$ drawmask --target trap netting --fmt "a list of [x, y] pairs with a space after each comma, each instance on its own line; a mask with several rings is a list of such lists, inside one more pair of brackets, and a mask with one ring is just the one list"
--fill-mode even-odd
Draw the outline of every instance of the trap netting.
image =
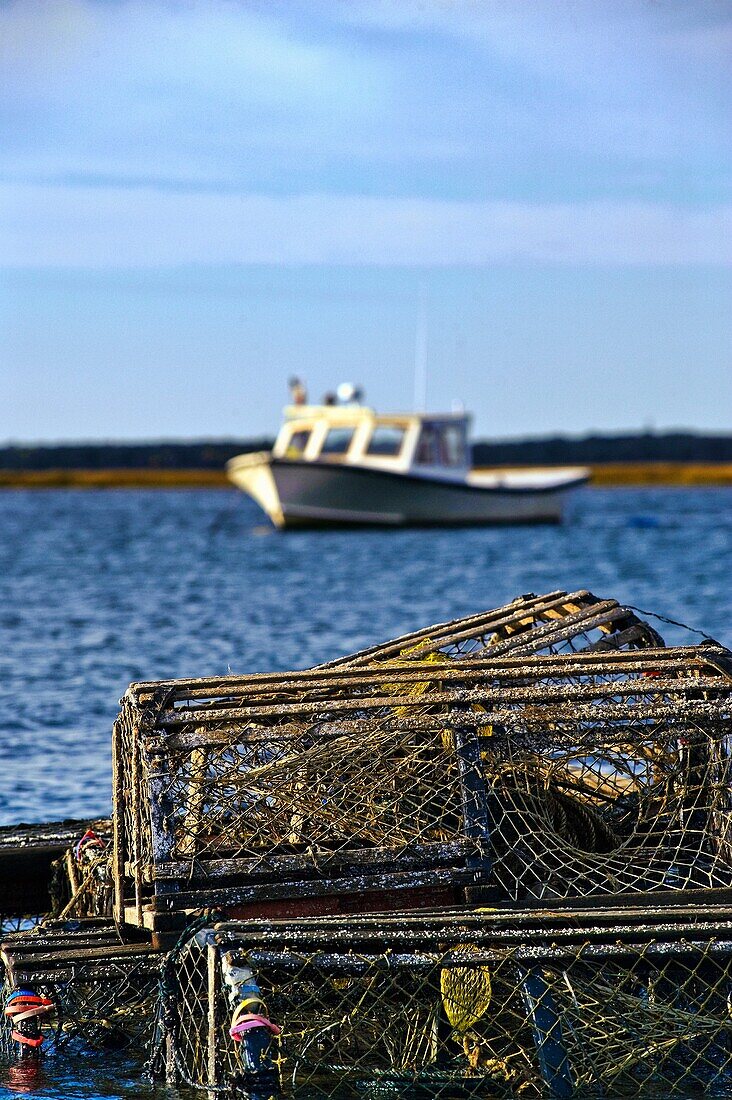
[[53, 919], [76, 918], [96, 918], [111, 917], [113, 912], [114, 891], [112, 873], [111, 837], [97, 832], [90, 828], [83, 833], [72, 847], [68, 848], [60, 858], [54, 862], [50, 893], [52, 902], [50, 914]]
[[433, 1097], [478, 1096], [663, 1095], [732, 1094], [732, 925], [728, 908], [705, 914], [628, 911], [455, 913], [348, 922], [236, 923], [220, 925], [189, 940], [172, 962], [166, 983], [167, 1079], [238, 1097], [345, 1097], [410, 1094], [419, 1087]]
[[[57, 862], [67, 848], [74, 843], [78, 847], [80, 840], [106, 832], [111, 836], [111, 820], [100, 819], [89, 823], [69, 820], [36, 824], [19, 824], [0, 827], [0, 936], [34, 927], [50, 909], [59, 912], [70, 895], [66, 867]], [[86, 846], [82, 844], [81, 858], [86, 859]]]
[[556, 654], [586, 650], [639, 649], [664, 645], [663, 640], [656, 630], [614, 599], [599, 598], [586, 589], [570, 593], [558, 591], [542, 595], [526, 594], [502, 607], [415, 631], [320, 666], [324, 668], [361, 665], [388, 661], [419, 660], [429, 656], [438, 656], [459, 659], [469, 655], [495, 657], [506, 655]]
[[[2, 954], [5, 967], [5, 1000], [12, 989], [30, 989], [53, 1002], [53, 1012], [43, 1017], [42, 1026], [45, 1046], [123, 1050], [140, 1056], [146, 1052], [153, 1033], [159, 997], [160, 956], [146, 943], [122, 944], [115, 926], [108, 921], [96, 920], [77, 921], [62, 920], [47, 922], [30, 932], [8, 936], [4, 941]], [[17, 1056], [18, 1048], [4, 1036], [5, 1056]]]
[[214, 904], [228, 912], [241, 905], [251, 912], [274, 900], [374, 895], [378, 909], [390, 908], [383, 894], [436, 886], [489, 888], [489, 896], [515, 900], [727, 885], [732, 884], [730, 754], [732, 681], [728, 653], [716, 646], [545, 657], [432, 661], [376, 668], [317, 670], [287, 676], [168, 684], [158, 693], [144, 685], [129, 689], [115, 731], [118, 904], [128, 920], [141, 923]]

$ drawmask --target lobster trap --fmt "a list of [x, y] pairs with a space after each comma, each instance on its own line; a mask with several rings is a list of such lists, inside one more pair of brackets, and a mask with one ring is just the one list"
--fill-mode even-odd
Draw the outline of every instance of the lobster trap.
[[3, 940], [1, 956], [5, 969], [5, 993], [18, 988], [30, 989], [53, 1002], [53, 1012], [43, 1019], [43, 1031], [46, 1041], [58, 1046], [71, 1044], [102, 1050], [123, 1050], [143, 1055], [152, 1039], [159, 996], [160, 957], [147, 941], [121, 943], [117, 927], [108, 920], [88, 919], [82, 920], [48, 920], [31, 931], [9, 935]]
[[224, 923], [191, 938], [171, 960], [166, 985], [167, 1078], [216, 1095], [262, 1100], [293, 1096], [335, 1098], [394, 1095], [442, 1097], [495, 1096], [546, 1097], [729, 1094], [732, 1090], [732, 912], [712, 905], [705, 911], [680, 907], [656, 910], [451, 911], [354, 920]]
[[111, 918], [113, 914], [113, 895], [111, 833], [111, 821], [108, 829], [103, 833], [88, 827], [54, 864], [51, 891], [53, 902], [50, 915], [55, 919], [74, 918]]
[[422, 629], [319, 666], [323, 668], [360, 665], [396, 660], [416, 660], [439, 657], [458, 659], [468, 656], [500, 657], [505, 655], [524, 656], [543, 654], [554, 655], [582, 650], [606, 650], [655, 648], [664, 644], [661, 635], [646, 622], [638, 618], [632, 609], [621, 605], [616, 600], [599, 598], [585, 589], [570, 593], [560, 590], [543, 595], [526, 594], [499, 608]]
[[131, 686], [114, 731], [115, 874], [117, 918], [156, 930], [174, 927], [184, 914], [212, 906], [231, 916], [303, 915], [444, 905], [474, 899], [527, 901], [732, 885], [730, 754], [732, 675], [731, 654], [714, 644], [697, 647], [582, 652], [556, 656], [440, 658], [274, 675]]
[[38, 824], [23, 824], [0, 827], [0, 935], [33, 927], [50, 909], [60, 909], [73, 891], [72, 880], [68, 878], [67, 863], [71, 849], [88, 830], [95, 830], [99, 834], [111, 835], [111, 820], [100, 819], [92, 822], [70, 820]]

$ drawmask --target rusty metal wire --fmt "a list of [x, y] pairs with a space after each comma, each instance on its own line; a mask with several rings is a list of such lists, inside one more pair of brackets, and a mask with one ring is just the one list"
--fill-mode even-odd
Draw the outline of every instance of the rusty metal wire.
[[[132, 686], [115, 729], [118, 915], [140, 924], [214, 904], [264, 915], [262, 904], [280, 899], [310, 899], [426, 889], [487, 889], [497, 898], [523, 900], [731, 885], [732, 875], [729, 735], [732, 688], [730, 656], [719, 647], [701, 646], [498, 659], [440, 658], [273, 676]], [[426, 903], [446, 902], [432, 894]]]
[[[176, 1015], [168, 1039], [178, 1062], [169, 1061], [169, 1082], [181, 1079], [213, 1093], [238, 1088], [236, 1095], [345, 1097], [388, 1086], [395, 1094], [421, 1086], [433, 1096], [455, 1096], [458, 1085], [476, 1095], [569, 1096], [575, 1093], [625, 1095], [711, 1092], [724, 1095], [732, 1089], [732, 1025], [728, 1000], [732, 986], [732, 928], [729, 911], [700, 915], [599, 910], [593, 913], [474, 913], [460, 912], [348, 922], [228, 923], [192, 938], [179, 956], [175, 976]], [[237, 1043], [228, 1032], [238, 995], [227, 975], [247, 973], [251, 974], [269, 1019], [282, 1030], [280, 1036], [250, 1032]]]
[[53, 1001], [55, 1012], [42, 1022], [47, 1042], [75, 1049], [127, 1050], [142, 1055], [151, 1039], [158, 1002], [159, 973], [161, 957], [145, 943], [123, 944], [113, 923], [100, 920], [48, 920], [32, 930], [8, 936], [3, 944], [7, 988], [30, 988]]

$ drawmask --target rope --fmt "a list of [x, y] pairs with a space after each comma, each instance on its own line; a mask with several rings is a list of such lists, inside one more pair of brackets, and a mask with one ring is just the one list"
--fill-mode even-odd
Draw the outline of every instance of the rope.
[[685, 623], [670, 618], [657, 613], [628, 604], [626, 606], [629, 610], [637, 612], [645, 616], [651, 617], [667, 625], [675, 626], [702, 637], [707, 641], [723, 648], [720, 642], [702, 630], [692, 627]]
[[190, 1088], [211, 1093], [230, 1093], [230, 1086], [202, 1085], [191, 1077], [181, 1057], [178, 1041], [178, 983], [173, 968], [184, 950], [197, 933], [224, 919], [222, 914], [216, 910], [207, 910], [191, 921], [182, 932], [161, 963], [158, 998], [158, 1026], [156, 1030], [156, 1038], [150, 1045], [150, 1054], [143, 1068], [143, 1077], [147, 1082], [154, 1083], [164, 1044], [169, 1039], [175, 1068], [180, 1080]]

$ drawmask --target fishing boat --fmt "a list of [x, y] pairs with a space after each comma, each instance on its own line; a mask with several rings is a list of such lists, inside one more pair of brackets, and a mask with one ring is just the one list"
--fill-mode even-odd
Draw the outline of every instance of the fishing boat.
[[464, 412], [443, 414], [418, 413], [382, 415], [352, 399], [343, 404], [292, 405], [284, 409], [284, 421], [271, 451], [237, 455], [227, 463], [228, 478], [262, 507], [276, 527], [329, 526], [383, 526], [560, 523], [568, 495], [589, 479], [587, 468], [552, 468], [472, 470], [468, 433], [470, 416]]

